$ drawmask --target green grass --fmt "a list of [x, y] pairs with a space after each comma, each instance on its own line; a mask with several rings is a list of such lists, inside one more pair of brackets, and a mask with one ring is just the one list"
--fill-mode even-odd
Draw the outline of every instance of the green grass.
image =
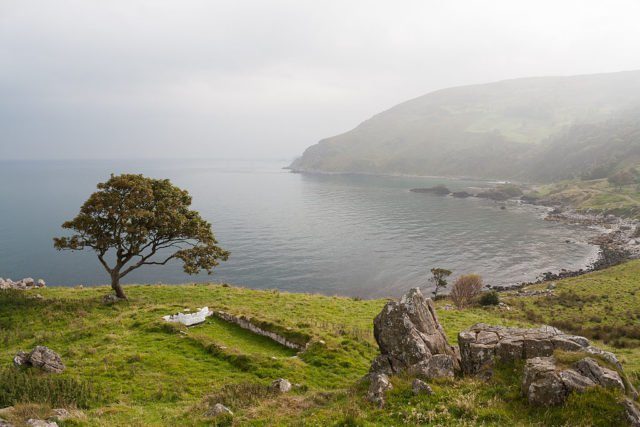
[[619, 187], [611, 185], [606, 179], [584, 181], [578, 180], [570, 180], [536, 187], [535, 191], [531, 194], [548, 201], [568, 204], [580, 212], [612, 214], [617, 216], [633, 218], [640, 218], [640, 186], [635, 184]]
[[[79, 415], [64, 425], [298, 425], [390, 425], [413, 424], [454, 425], [606, 425], [606, 420], [619, 420], [620, 414], [615, 395], [599, 389], [571, 398], [562, 410], [532, 408], [519, 396], [519, 366], [501, 367], [489, 382], [471, 378], [432, 383], [435, 395], [415, 397], [410, 392], [410, 378], [395, 378], [387, 408], [379, 409], [364, 401], [366, 385], [360, 382], [378, 351], [372, 333], [372, 320], [387, 301], [256, 290], [213, 284], [173, 286], [149, 285], [126, 286], [129, 301], [105, 306], [100, 300], [109, 288], [49, 288], [28, 292], [0, 292], [0, 375], [0, 407], [16, 404], [16, 412], [0, 415], [18, 423], [34, 414], [45, 416], [54, 406], [80, 407]], [[606, 331], [608, 345], [619, 355], [631, 380], [637, 383], [640, 371], [640, 349], [635, 338], [613, 336], [622, 327], [638, 326], [640, 262], [631, 262], [605, 271], [558, 282], [555, 297], [504, 298], [514, 308], [510, 312], [495, 307], [443, 310], [446, 300], [438, 301], [438, 315], [452, 343], [456, 343], [457, 333], [478, 322], [519, 326], [564, 322], [570, 332]], [[271, 329], [312, 342], [306, 351], [299, 353], [213, 317], [201, 325], [189, 328], [163, 322], [161, 316], [186, 309], [194, 310], [204, 306], [244, 316]], [[29, 350], [36, 345], [46, 345], [60, 353], [68, 368], [62, 375], [50, 376], [14, 369], [10, 363], [17, 350]], [[268, 391], [268, 383], [282, 376], [297, 385], [290, 394], [276, 395]], [[220, 402], [230, 406], [235, 417], [214, 419], [204, 416], [209, 405]], [[36, 387], [37, 379], [48, 380]], [[47, 393], [58, 398], [46, 400]]]

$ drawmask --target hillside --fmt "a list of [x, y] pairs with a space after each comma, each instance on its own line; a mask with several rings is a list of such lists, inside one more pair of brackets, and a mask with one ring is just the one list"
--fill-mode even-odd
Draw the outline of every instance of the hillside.
[[[634, 111], [640, 104], [640, 70], [616, 73], [562, 77], [543, 77], [518, 79], [486, 84], [451, 88], [434, 92], [398, 105], [373, 117], [346, 133], [325, 139], [310, 147], [290, 166], [294, 171], [374, 173], [460, 176], [489, 178], [547, 180], [568, 178], [603, 167], [613, 169], [625, 160], [627, 146], [633, 142], [635, 154], [640, 124]], [[571, 162], [568, 167], [558, 161], [558, 155], [571, 155]], [[610, 143], [616, 144], [615, 154], [606, 150]]]
[[[393, 425], [406, 424], [471, 425], [608, 425], [623, 420], [616, 395], [600, 388], [571, 397], [563, 407], [538, 409], [530, 407], [519, 393], [517, 366], [497, 370], [491, 380], [468, 378], [432, 382], [433, 395], [413, 396], [409, 379], [393, 378], [394, 386], [384, 410], [365, 401], [366, 388], [358, 384], [378, 350], [372, 335], [372, 320], [387, 301], [251, 290], [223, 285], [207, 284], [175, 286], [127, 286], [129, 301], [109, 305], [101, 302], [109, 288], [48, 288], [30, 292], [0, 291], [0, 408], [12, 405], [13, 409], [0, 409], [0, 416], [19, 425], [28, 418], [50, 416], [51, 408], [66, 407], [73, 417], [60, 425], [319, 425]], [[475, 307], [450, 311], [447, 299], [437, 302], [438, 314], [450, 340], [455, 343], [458, 332], [478, 322], [500, 325], [533, 325], [547, 322], [593, 338], [598, 345], [615, 350], [636, 385], [640, 374], [640, 336], [637, 325], [640, 283], [636, 279], [640, 273], [640, 262], [635, 261], [607, 270], [558, 282], [553, 295], [528, 296], [502, 295], [511, 310]], [[163, 323], [161, 315], [204, 306], [254, 318], [264, 327], [313, 344], [299, 354], [269, 340], [214, 318], [192, 329]], [[29, 350], [40, 343], [58, 351], [68, 368], [56, 377], [12, 368], [12, 359], [18, 350]], [[297, 384], [289, 394], [273, 394], [266, 386], [280, 376]], [[233, 410], [235, 416], [212, 418], [205, 414], [215, 402], [222, 402]]]

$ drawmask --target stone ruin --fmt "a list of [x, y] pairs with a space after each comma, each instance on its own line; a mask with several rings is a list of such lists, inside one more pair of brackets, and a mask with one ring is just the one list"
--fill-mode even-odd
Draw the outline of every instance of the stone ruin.
[[[406, 293], [399, 302], [394, 301], [388, 302], [374, 320], [374, 336], [382, 353], [373, 360], [368, 377], [370, 385], [367, 397], [371, 401], [383, 407], [385, 392], [393, 387], [388, 376], [403, 373], [422, 379], [453, 378], [456, 374], [490, 377], [496, 363], [524, 362], [523, 375], [520, 384], [523, 396], [533, 405], [558, 405], [563, 403], [571, 392], [580, 392], [590, 387], [598, 386], [617, 389], [628, 398], [623, 402], [630, 424], [640, 426], [640, 411], [634, 401], [639, 395], [626, 376], [620, 363], [614, 354], [595, 347], [584, 337], [564, 333], [556, 328], [548, 326], [530, 329], [493, 326], [478, 324], [458, 334], [458, 348], [449, 344], [444, 331], [438, 320], [432, 300], [423, 296], [419, 289], [415, 288]], [[571, 363], [559, 361], [553, 356], [557, 350], [575, 354], [570, 359], [575, 361]]]

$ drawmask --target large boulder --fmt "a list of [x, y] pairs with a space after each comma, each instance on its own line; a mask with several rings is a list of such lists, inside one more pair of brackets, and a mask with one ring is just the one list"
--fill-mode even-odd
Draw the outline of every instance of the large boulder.
[[456, 349], [449, 344], [443, 329], [438, 320], [432, 300], [424, 297], [417, 287], [406, 293], [399, 302], [394, 301], [387, 303], [383, 309], [374, 320], [374, 336], [382, 353], [372, 362], [371, 373], [397, 374], [403, 372], [413, 375], [429, 378], [453, 377], [454, 373], [460, 366]]
[[29, 354], [22, 351], [18, 352], [14, 358], [14, 365], [19, 366], [31, 366], [39, 368], [46, 372], [55, 373], [60, 373], [64, 371], [65, 367], [60, 357], [57, 353], [45, 346], [36, 346]]

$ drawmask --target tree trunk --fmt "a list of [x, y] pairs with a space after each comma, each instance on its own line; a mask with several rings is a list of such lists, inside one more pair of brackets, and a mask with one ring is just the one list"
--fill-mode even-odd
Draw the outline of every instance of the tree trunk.
[[117, 297], [123, 299], [127, 299], [127, 298], [119, 282], [120, 279], [119, 272], [115, 272], [111, 274], [112, 281], [111, 286], [113, 290], [114, 290]]

